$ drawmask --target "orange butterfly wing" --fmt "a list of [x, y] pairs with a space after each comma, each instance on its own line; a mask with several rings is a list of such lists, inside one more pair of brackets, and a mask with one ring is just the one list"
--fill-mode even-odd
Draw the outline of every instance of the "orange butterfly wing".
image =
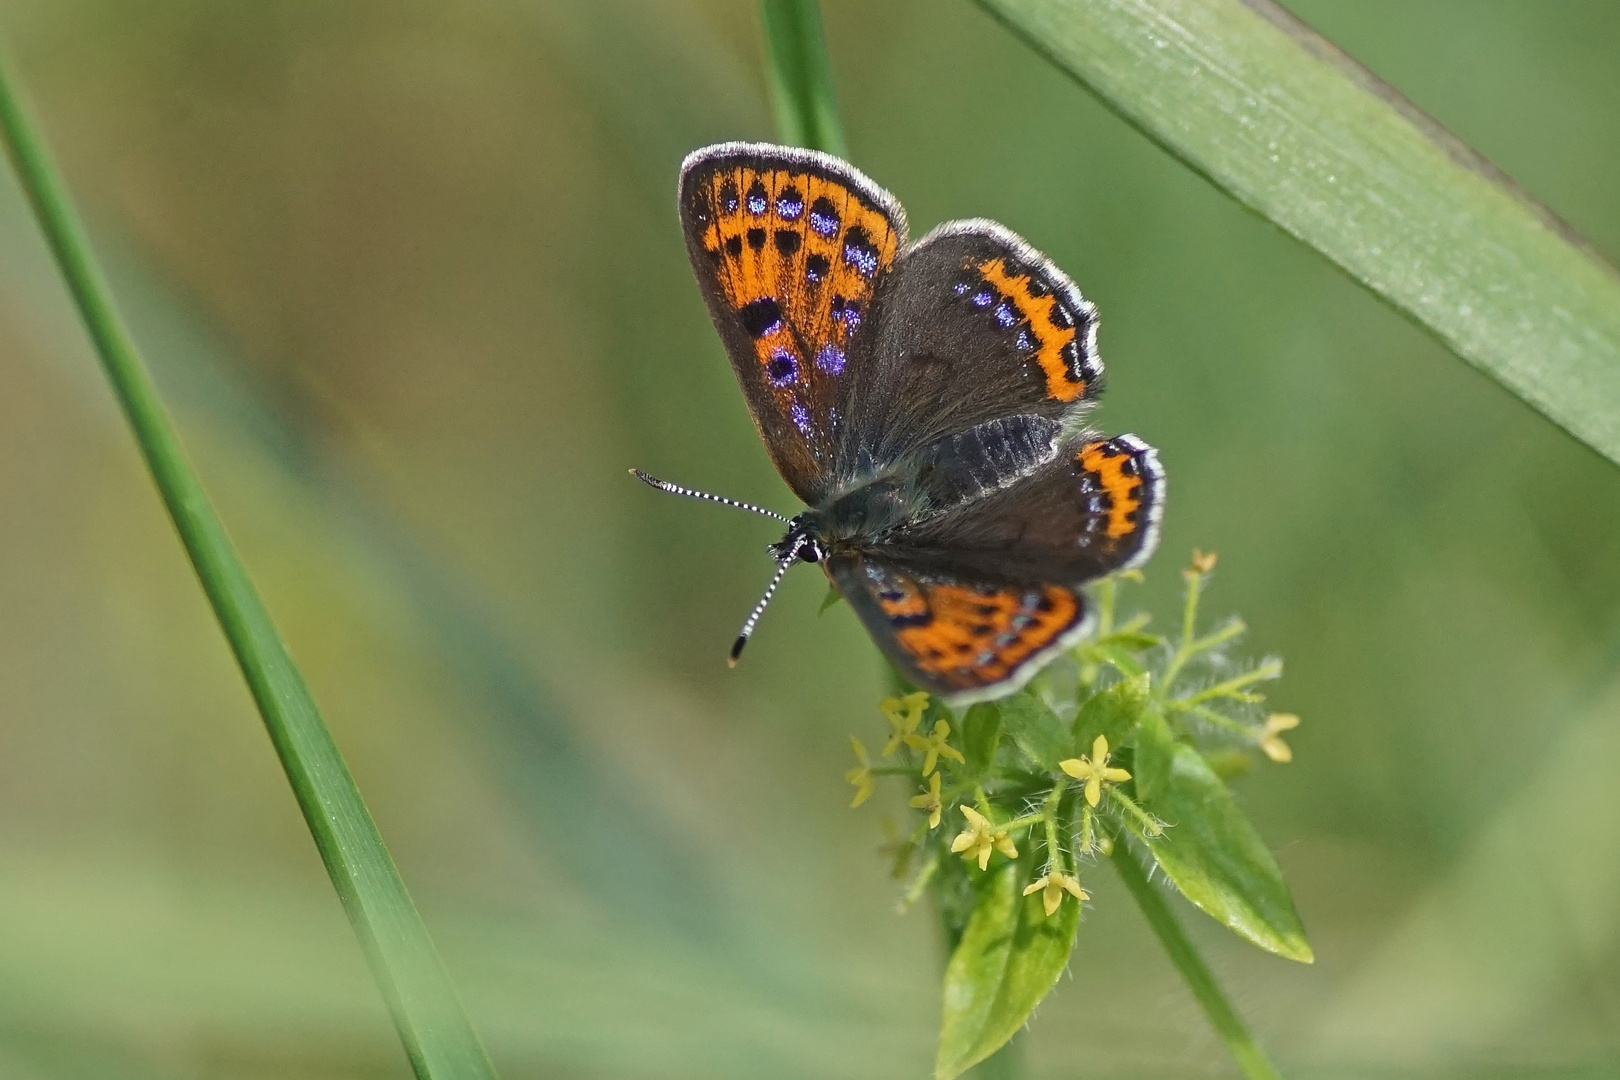
[[893, 198], [847, 164], [825, 155], [760, 144], [721, 144], [690, 156], [681, 171], [680, 208], [692, 263], [756, 424], [780, 472], [801, 498], [812, 504], [824, 493], [847, 412], [839, 404], [850, 400], [860, 379], [866, 326], [874, 293], [905, 242], [904, 214]]
[[1031, 677], [1047, 659], [1079, 639], [1087, 628], [1089, 612], [1083, 595], [1067, 585], [994, 583], [938, 571], [905, 567], [874, 556], [846, 555], [829, 561], [827, 572], [896, 667], [911, 681], [957, 705], [1009, 693]]

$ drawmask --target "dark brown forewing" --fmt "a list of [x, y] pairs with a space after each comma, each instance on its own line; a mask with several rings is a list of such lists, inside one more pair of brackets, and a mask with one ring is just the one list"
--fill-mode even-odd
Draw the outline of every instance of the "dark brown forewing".
[[875, 300], [873, 346], [878, 375], [854, 419], [854, 434], [878, 469], [900, 460], [905, 454], [949, 436], [1003, 417], [1023, 414], [1067, 421], [1100, 393], [1103, 369], [1096, 349], [1097, 311], [1062, 272], [1015, 234], [991, 221], [948, 222], [905, 251]]
[[843, 554], [828, 561], [827, 574], [850, 603], [881, 650], [908, 680], [955, 705], [1002, 696], [1019, 688], [1052, 656], [1073, 642], [1085, 631], [1088, 614], [1085, 598], [1070, 586], [1047, 583], [1022, 584], [996, 578], [910, 566], [872, 555]]
[[1131, 434], [1109, 438], [1085, 439], [1066, 448], [1056, 459], [1010, 486], [876, 536], [874, 548], [899, 561], [965, 573], [990, 574], [1018, 581], [1048, 581], [1076, 585], [1142, 564], [1156, 547], [1166, 485], [1155, 451]]
[[780, 474], [805, 502], [818, 506], [831, 487], [837, 449], [850, 415], [850, 404], [871, 381], [870, 310], [873, 295], [905, 241], [904, 215], [895, 199], [842, 160], [814, 152], [765, 144], [730, 143], [699, 150], [683, 163], [680, 185], [680, 212], [691, 262], [758, 429]]

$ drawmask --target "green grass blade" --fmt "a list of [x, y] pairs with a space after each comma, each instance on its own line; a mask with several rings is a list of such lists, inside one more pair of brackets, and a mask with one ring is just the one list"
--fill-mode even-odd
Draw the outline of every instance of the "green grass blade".
[[423, 1078], [494, 1078], [494, 1071], [342, 757], [185, 454], [111, 294], [46, 149], [24, 111], [8, 72], [0, 63], [0, 121], [9, 154], [147, 464], [250, 689], [320, 853], [389, 1006], [416, 1074]]
[[1311, 246], [1559, 426], [1620, 464], [1620, 276], [1569, 229], [1438, 124], [1270, 0], [979, 0], [980, 4], [1159, 144], [1241, 202]]
[[817, 149], [845, 158], [847, 151], [832, 85], [831, 70], [817, 0], [761, 0], [761, 16], [766, 42], [766, 64], [779, 136], [785, 143]]

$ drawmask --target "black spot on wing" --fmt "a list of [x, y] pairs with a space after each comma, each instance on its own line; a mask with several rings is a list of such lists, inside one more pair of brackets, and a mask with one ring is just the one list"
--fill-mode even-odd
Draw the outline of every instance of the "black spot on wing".
[[753, 338], [759, 338], [775, 331], [781, 324], [781, 311], [778, 303], [773, 297], [764, 297], [748, 302], [737, 311], [745, 329]]

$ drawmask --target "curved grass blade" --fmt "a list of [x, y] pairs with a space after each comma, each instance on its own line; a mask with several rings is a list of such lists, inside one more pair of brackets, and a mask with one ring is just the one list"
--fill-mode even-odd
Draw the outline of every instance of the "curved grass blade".
[[1620, 463], [1620, 276], [1573, 231], [1435, 121], [1270, 0], [979, 0], [980, 4], [1159, 144], [1224, 191], [1309, 245], [1549, 419], [1614, 462]]
[[321, 856], [390, 1009], [417, 1077], [492, 1080], [496, 1075], [344, 761], [311, 696], [188, 460], [110, 292], [43, 142], [36, 136], [0, 57], [0, 122], [10, 157], [145, 460], [250, 689]]
[[844, 158], [848, 155], [833, 91], [830, 64], [817, 0], [761, 0], [761, 15], [767, 47], [766, 64], [779, 137], [786, 143], [816, 149]]

